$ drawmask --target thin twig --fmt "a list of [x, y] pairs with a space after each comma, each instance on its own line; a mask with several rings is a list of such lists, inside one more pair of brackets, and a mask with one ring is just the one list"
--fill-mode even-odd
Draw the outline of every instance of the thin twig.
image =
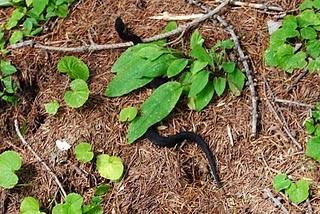
[[[234, 41], [235, 47], [239, 55], [241, 61], [245, 70], [247, 79], [248, 79], [248, 83], [251, 94], [252, 110], [251, 115], [252, 113], [251, 126], [251, 138], [255, 138], [257, 134], [258, 111], [258, 99], [254, 83], [253, 78], [252, 72], [249, 66], [249, 64], [243, 50], [242, 50], [238, 37], [235, 32], [232, 25], [228, 24], [222, 17], [218, 15], [214, 15], [213, 18], [215, 18], [226, 30], [231, 36], [232, 40]], [[189, 0], [188, 2], [195, 5], [200, 7], [206, 11], [204, 12], [209, 12], [210, 14], [211, 9], [205, 4], [196, 0]]]
[[64, 198], [67, 196], [66, 192], [63, 187], [58, 178], [54, 173], [47, 165], [38, 155], [26, 141], [23, 137], [21, 133], [19, 127], [18, 122], [15, 118], [14, 123], [16, 132], [19, 138], [22, 142], [36, 158], [39, 162], [41, 162], [44, 167], [48, 172], [54, 179], [60, 190]]
[[288, 94], [290, 92], [291, 92], [292, 89], [297, 86], [297, 83], [308, 73], [307, 68], [304, 68], [304, 69], [296, 78], [293, 82], [287, 89]]
[[[103, 44], [105, 45], [93, 44], [75, 47], [60, 47], [43, 45], [36, 42], [37, 41], [28, 40], [14, 45], [10, 45], [7, 49], [11, 50], [28, 46], [32, 46], [33, 48], [47, 50], [51, 51], [70, 52], [83, 52], [88, 51], [90, 52], [110, 49], [123, 48], [132, 46], [134, 44], [131, 42], [112, 44]], [[143, 39], [143, 42], [150, 42], [155, 41], [173, 36], [188, 30], [193, 27], [206, 20], [210, 18], [217, 13], [229, 3], [229, 0], [225, 0], [213, 10], [194, 20], [186, 24], [180, 26], [174, 30], [166, 33], [161, 34], [151, 37]]]
[[287, 104], [290, 105], [294, 105], [308, 108], [312, 108], [314, 106], [312, 105], [303, 103], [294, 101], [287, 100], [283, 99], [276, 98], [275, 97], [274, 102]]
[[[243, 7], [249, 7], [261, 10], [267, 10], [280, 12], [284, 11], [283, 8], [282, 8], [278, 6], [274, 6], [266, 4], [251, 3], [245, 2], [240, 1], [230, 0], [230, 5], [238, 6]], [[217, 3], [222, 1], [224, 0], [215, 0]]]
[[198, 14], [182, 15], [174, 15], [167, 12], [162, 12], [164, 13], [161, 13], [157, 16], [152, 16], [148, 18], [151, 19], [161, 20], [170, 21], [174, 21], [189, 20], [193, 20], [202, 16], [203, 16], [203, 13]]
[[308, 211], [305, 213], [309, 214], [312, 214], [313, 212], [311, 203], [309, 197], [306, 201]]
[[234, 142], [231, 129], [229, 125], [227, 125], [227, 134], [228, 132], [229, 141], [232, 147], [233, 145], [234, 147]]
[[275, 97], [268, 82], [267, 81], [267, 80], [264, 75], [263, 77], [265, 85], [264, 87], [267, 103], [269, 108], [272, 112], [276, 118], [282, 125], [284, 130], [293, 143], [300, 149], [302, 149], [302, 147], [298, 142], [293, 136], [285, 119], [283, 115], [281, 110], [278, 107], [276, 103], [273, 104], [277, 107], [277, 111], [269, 99], [267, 94], [269, 93], [267, 92], [268, 90], [272, 98], [273, 101]]
[[265, 194], [272, 202], [272, 204], [276, 207], [280, 208], [281, 209], [283, 213], [288, 214], [289, 214], [289, 212], [284, 206], [278, 199], [274, 197], [270, 189], [268, 188], [266, 188], [263, 190]]

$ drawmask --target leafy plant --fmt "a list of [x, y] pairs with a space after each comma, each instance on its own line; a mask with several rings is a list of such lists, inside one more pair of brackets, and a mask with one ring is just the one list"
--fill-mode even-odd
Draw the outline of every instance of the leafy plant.
[[17, 71], [15, 67], [8, 61], [2, 60], [0, 60], [0, 82], [1, 80], [0, 89], [0, 97], [3, 101], [14, 104], [15, 103], [17, 99], [15, 95], [14, 95], [17, 91], [17, 87], [16, 83], [13, 79], [13, 73], [14, 75]]
[[20, 169], [22, 163], [22, 159], [18, 153], [14, 151], [6, 151], [0, 154], [0, 186], [4, 188], [9, 189], [13, 188], [18, 182], [18, 178], [15, 172]]
[[[245, 76], [241, 70], [237, 68], [236, 63], [229, 59], [228, 54], [233, 48], [235, 43], [231, 40], [220, 41], [209, 50], [203, 46], [204, 40], [198, 31], [194, 31], [190, 40], [190, 51], [187, 57], [180, 52], [171, 48], [163, 47], [163, 40], [160, 45], [157, 43], [149, 43], [139, 44], [127, 49], [113, 65], [112, 70], [116, 75], [108, 85], [105, 91], [105, 95], [109, 97], [116, 97], [125, 95], [151, 82], [154, 78], [161, 77], [171, 78], [168, 82], [158, 87], [144, 103], [142, 104], [139, 115], [134, 118], [129, 125], [128, 132], [128, 143], [132, 143], [144, 134], [148, 128], [168, 116], [180, 99], [185, 95], [188, 97], [188, 107], [193, 110], [200, 111], [206, 107], [214, 97], [214, 94], [221, 96], [228, 87], [235, 96], [240, 95], [245, 83]], [[170, 28], [177, 26], [170, 23]], [[121, 119], [126, 120], [126, 118]]]
[[[10, 44], [14, 44], [18, 42], [23, 40], [24, 37], [31, 37], [39, 34], [42, 30], [41, 24], [47, 22], [51, 17], [55, 17], [64, 18], [67, 16], [69, 7], [74, 0], [14, 0], [10, 1], [4, 0], [6, 1], [0, 1], [0, 7], [7, 6], [14, 6], [15, 8], [11, 15], [7, 21], [4, 26], [4, 30], [8, 31], [9, 39]], [[4, 53], [5, 44], [7, 43], [7, 39], [2, 40], [1, 31], [0, 33], [0, 50]]]
[[55, 115], [57, 112], [60, 106], [58, 102], [59, 101], [53, 100], [51, 101], [43, 106], [45, 106], [45, 108], [46, 112], [51, 115]]
[[304, 123], [306, 133], [309, 135], [306, 146], [306, 153], [305, 151], [306, 156], [310, 157], [320, 162], [320, 103], [317, 103], [312, 109], [311, 113], [311, 117], [307, 119]]
[[[269, 45], [265, 52], [264, 57], [265, 64], [271, 67], [275, 67], [290, 73], [297, 69], [301, 69], [305, 67], [311, 72], [320, 72], [320, 54], [319, 50], [320, 46], [320, 41], [317, 33], [320, 31], [320, 17], [319, 15], [320, 9], [318, 0], [306, 0], [299, 6], [300, 12], [297, 16], [289, 15], [285, 16], [281, 27], [271, 35]], [[303, 46], [297, 49], [301, 45]]]
[[273, 186], [274, 188], [277, 192], [284, 191], [285, 193], [291, 201], [298, 204], [306, 200], [309, 196], [309, 183], [305, 180], [299, 180], [299, 181], [295, 183], [290, 180], [286, 174], [282, 173], [280, 173], [273, 178]]
[[84, 105], [84, 103], [88, 100], [90, 91], [89, 90], [87, 83], [84, 80], [80, 79], [76, 79], [72, 81], [70, 85], [71, 90], [67, 91], [64, 96], [64, 100], [69, 107], [74, 108], [78, 108]]
[[120, 158], [116, 156], [110, 156], [106, 154], [102, 154], [97, 156], [97, 161], [96, 163], [97, 169], [101, 176], [108, 179], [112, 181], [116, 181], [120, 180], [123, 174], [124, 168], [121, 158]]
[[30, 197], [25, 197], [21, 203], [20, 208], [20, 213], [23, 214], [45, 214], [45, 213], [40, 211], [40, 207], [39, 202], [36, 198], [32, 197], [28, 196]]
[[85, 142], [80, 142], [75, 148], [75, 152], [76, 158], [77, 160], [85, 163], [91, 161], [93, 158], [94, 154], [91, 150], [91, 146], [90, 144]]
[[123, 109], [122, 109], [119, 115], [119, 120], [122, 122], [129, 121], [129, 122], [133, 120], [137, 115], [137, 111], [138, 112], [136, 108], [134, 107], [127, 107]]

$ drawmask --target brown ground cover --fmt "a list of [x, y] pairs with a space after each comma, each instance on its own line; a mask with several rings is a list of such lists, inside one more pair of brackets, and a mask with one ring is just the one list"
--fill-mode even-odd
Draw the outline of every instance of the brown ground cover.
[[[272, 177], [280, 171], [289, 173], [295, 180], [302, 178], [312, 179], [311, 198], [311, 205], [315, 213], [320, 213], [319, 174], [319, 165], [304, 156], [304, 152], [297, 149], [284, 132], [281, 124], [270, 111], [266, 103], [263, 76], [267, 78], [275, 95], [280, 98], [313, 104], [320, 98], [320, 83], [317, 75], [306, 75], [291, 92], [287, 93], [287, 87], [291, 85], [299, 70], [292, 76], [264, 66], [262, 56], [269, 39], [266, 22], [274, 17], [251, 8], [227, 7], [223, 12], [226, 19], [234, 26], [243, 47], [253, 66], [256, 85], [260, 100], [259, 107], [259, 131], [257, 139], [250, 140], [251, 100], [247, 86], [241, 97], [235, 97], [229, 94], [215, 100], [203, 111], [198, 113], [189, 110], [182, 104], [163, 123], [167, 128], [163, 133], [171, 134], [184, 130], [196, 131], [203, 136], [217, 156], [220, 175], [225, 185], [219, 190], [209, 176], [206, 159], [195, 145], [186, 145], [180, 150], [154, 147], [148, 140], [142, 140], [130, 146], [126, 144], [126, 126], [119, 122], [118, 114], [122, 107], [130, 105], [138, 105], [151, 93], [150, 89], [139, 90], [125, 97], [110, 99], [103, 96], [105, 87], [112, 77], [111, 66], [124, 50], [122, 49], [76, 54], [88, 64], [91, 72], [89, 82], [91, 94], [88, 103], [82, 108], [76, 111], [63, 105], [55, 117], [47, 117], [43, 104], [53, 99], [63, 100], [63, 95], [68, 86], [68, 79], [57, 71], [56, 66], [58, 59], [66, 54], [30, 48], [24, 48], [13, 51], [10, 58], [19, 71], [17, 77], [19, 81], [21, 102], [15, 107], [6, 106], [0, 110], [0, 152], [10, 148], [18, 151], [23, 157], [24, 161], [20, 175], [20, 184], [24, 184], [2, 194], [7, 213], [18, 213], [21, 198], [29, 195], [36, 196], [44, 207], [53, 207], [53, 200], [61, 201], [61, 196], [57, 187], [50, 176], [28, 150], [21, 145], [14, 131], [13, 118], [27, 125], [26, 139], [40, 156], [54, 171], [62, 182], [67, 192], [79, 192], [88, 200], [92, 194], [92, 188], [103, 181], [96, 172], [92, 164], [80, 165], [71, 152], [60, 154], [55, 147], [55, 140], [63, 138], [74, 145], [81, 140], [92, 142], [95, 153], [103, 152], [120, 156], [126, 165], [126, 175], [122, 181], [113, 185], [112, 191], [104, 198], [104, 209], [106, 213], [280, 213], [279, 209], [274, 207], [269, 199], [263, 197], [263, 188], [271, 188]], [[188, 14], [202, 12], [198, 7], [189, 5], [182, 0], [158, 0], [146, 1], [146, 8], [140, 9], [136, 4], [137, 0], [102, 1], [96, 0], [82, 0], [66, 19], [57, 21], [52, 30], [35, 39], [44, 42], [61, 41], [53, 45], [80, 45], [89, 40], [87, 31], [91, 30], [94, 42], [101, 44], [121, 42], [113, 28], [114, 19], [119, 15], [141, 36], [146, 37], [158, 34], [167, 22], [147, 19], [164, 11], [176, 14]], [[308, 117], [308, 109], [296, 106], [280, 105], [290, 128], [301, 145], [305, 146], [305, 134], [302, 122]], [[207, 20], [198, 27], [209, 46], [219, 39], [229, 38], [228, 34], [215, 22]], [[264, 1], [256, 1], [262, 3], [266, 2], [279, 5], [287, 10], [297, 8], [298, 0], [282, 0]], [[298, 206], [282, 200], [291, 213], [303, 213], [307, 210], [305, 202]], [[231, 128], [235, 145], [230, 145], [226, 126]], [[0, 12], [0, 19], [4, 18], [10, 14], [10, 8]], [[188, 35], [183, 44], [187, 45]], [[212, 6], [216, 5], [207, 1]]]

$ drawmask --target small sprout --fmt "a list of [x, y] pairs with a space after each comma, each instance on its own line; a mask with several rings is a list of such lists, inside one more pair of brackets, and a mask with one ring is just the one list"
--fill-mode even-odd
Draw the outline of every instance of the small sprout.
[[97, 169], [101, 176], [112, 181], [119, 181], [121, 178], [123, 174], [124, 168], [123, 162], [122, 162], [121, 158], [120, 158], [116, 156], [110, 156], [106, 154], [102, 154], [98, 156], [97, 157], [97, 161], [96, 163]]
[[20, 155], [17, 152], [13, 151], [6, 151], [0, 154], [0, 187], [2, 187], [6, 189], [10, 189], [14, 187], [18, 182], [18, 178], [15, 172], [20, 169], [22, 163], [22, 159]]
[[127, 107], [123, 109], [122, 109], [120, 113], [119, 118], [120, 122], [124, 122], [128, 121], [129, 122], [133, 120], [137, 115], [138, 112], [136, 108], [134, 107]]
[[43, 106], [45, 106], [46, 113], [47, 113], [51, 115], [55, 115], [57, 112], [60, 106], [58, 102], [59, 101], [53, 100], [51, 101]]
[[279, 192], [288, 188], [289, 188], [292, 183], [292, 181], [288, 179], [288, 178], [287, 174], [281, 173], [277, 175], [273, 178], [273, 186], [276, 191]]
[[82, 142], [75, 147], [75, 151], [76, 159], [81, 162], [85, 163], [91, 161], [93, 158], [94, 154], [91, 150], [91, 146], [90, 144], [85, 142]]

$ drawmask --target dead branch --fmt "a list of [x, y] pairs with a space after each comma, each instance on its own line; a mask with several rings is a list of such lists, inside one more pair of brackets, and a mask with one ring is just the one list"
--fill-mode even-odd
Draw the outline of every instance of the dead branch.
[[[273, 105], [268, 97], [268, 91], [272, 98], [272, 101], [274, 101], [275, 97], [267, 80], [265, 77], [266, 76], [263, 76], [264, 82], [264, 89], [267, 103], [269, 108], [276, 118], [282, 125], [284, 130], [293, 143], [294, 143], [301, 151], [302, 147], [294, 137], [292, 134], [286, 121], [281, 110], [279, 108], [276, 103], [273, 102]], [[275, 105], [276, 107], [276, 108], [274, 107]]]
[[189, 20], [193, 20], [202, 16], [203, 16], [203, 13], [196, 14], [184, 15], [177, 15], [171, 14], [167, 12], [162, 12], [164, 13], [161, 13], [157, 16], [152, 16], [148, 18], [151, 19], [159, 20], [172, 21], [178, 21]]
[[287, 104], [290, 105], [294, 105], [308, 108], [312, 108], [314, 106], [312, 105], [303, 103], [294, 101], [287, 100], [283, 99], [276, 98], [275, 97], [274, 102]]
[[48, 166], [33, 149], [27, 142], [23, 137], [21, 133], [19, 127], [18, 122], [15, 118], [14, 122], [15, 130], [18, 136], [21, 141], [28, 149], [36, 158], [39, 162], [41, 162], [43, 166], [54, 179], [60, 190], [64, 198], [67, 196], [66, 192], [63, 187], [58, 178], [54, 173]]
[[[245, 70], [248, 81], [249, 87], [251, 94], [252, 110], [251, 115], [252, 113], [251, 126], [251, 138], [255, 138], [257, 134], [258, 111], [258, 99], [254, 84], [253, 77], [249, 64], [243, 50], [242, 50], [238, 37], [235, 32], [232, 25], [228, 24], [222, 17], [218, 15], [214, 15], [213, 18], [215, 18], [226, 30], [231, 36], [232, 40], [234, 41], [235, 47], [235, 48], [238, 52], [241, 61]], [[210, 13], [211, 9], [205, 4], [197, 0], [189, 0], [188, 2], [189, 4], [193, 4], [200, 7], [205, 10], [205, 11]]]
[[[60, 47], [43, 45], [36, 42], [37, 41], [28, 40], [14, 45], [10, 45], [7, 50], [11, 50], [28, 46], [35, 48], [40, 49], [51, 51], [70, 52], [83, 52], [88, 51], [90, 52], [110, 49], [123, 48], [133, 46], [133, 43], [131, 42], [112, 44], [106, 44], [102, 45], [96, 44], [85, 45], [76, 47]], [[143, 42], [150, 42], [155, 41], [173, 36], [188, 30], [191, 28], [196, 26], [202, 22], [210, 18], [217, 13], [229, 3], [229, 0], [225, 0], [213, 10], [190, 22], [186, 24], [180, 26], [174, 30], [166, 33], [161, 34], [151, 37], [143, 39]]]
[[272, 202], [273, 206], [280, 208], [283, 213], [288, 214], [289, 214], [289, 212], [280, 201], [281, 200], [279, 200], [273, 196], [273, 195], [270, 189], [268, 188], [266, 188], [262, 191], [264, 191], [265, 196], [269, 198]]
[[[284, 11], [283, 8], [276, 6], [274, 6], [266, 4], [252, 3], [244, 2], [240, 1], [230, 0], [230, 5], [238, 6], [243, 7], [249, 7], [261, 10], [263, 10], [268, 11], [266, 10], [273, 11], [282, 12]], [[215, 0], [217, 3], [224, 1], [222, 0]]]

